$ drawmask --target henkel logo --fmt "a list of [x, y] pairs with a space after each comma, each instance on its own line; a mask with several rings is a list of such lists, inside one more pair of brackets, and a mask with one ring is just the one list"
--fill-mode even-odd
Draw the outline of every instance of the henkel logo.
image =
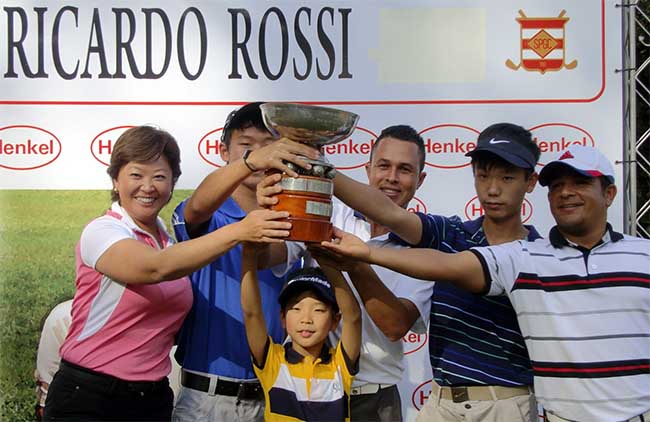
[[60, 156], [62, 148], [61, 143], [55, 135], [45, 129], [34, 126], [24, 125], [13, 125], [0, 128], [0, 167], [12, 170], [31, 170], [43, 167], [52, 163]]
[[469, 165], [472, 160], [464, 155], [476, 148], [476, 142], [479, 132], [471, 127], [455, 124], [444, 124], [429, 127], [423, 130], [419, 133], [424, 138], [426, 157], [425, 164], [433, 167], [443, 169], [455, 169], [465, 167]]
[[215, 167], [221, 167], [227, 163], [221, 158], [220, 151], [221, 133], [224, 128], [218, 128], [207, 133], [201, 138], [198, 144], [198, 152], [200, 157], [207, 163]]
[[415, 388], [411, 396], [412, 404], [418, 411], [422, 408], [427, 400], [431, 393], [432, 381], [428, 380]]
[[407, 210], [410, 212], [414, 212], [427, 213], [427, 209], [426, 205], [422, 200], [417, 197], [414, 196], [407, 206]]
[[367, 129], [357, 126], [351, 136], [337, 143], [323, 146], [323, 150], [327, 159], [339, 170], [350, 170], [361, 167], [368, 163], [372, 147], [377, 137], [373, 132]]
[[[466, 218], [471, 220], [479, 217], [483, 215], [484, 211], [478, 199], [478, 196], [475, 196], [466, 203], [465, 208], [465, 214]], [[532, 205], [528, 199], [524, 198], [522, 205], [521, 211], [522, 217], [522, 222], [525, 223], [531, 218], [533, 213], [533, 209]]]
[[427, 344], [428, 340], [428, 333], [419, 334], [409, 331], [402, 339], [404, 354], [406, 355], [414, 353], [422, 348]]
[[96, 160], [105, 166], [109, 166], [113, 146], [121, 134], [133, 126], [131, 125], [124, 125], [126, 126], [121, 126], [110, 128], [101, 132], [94, 137], [90, 145], [91, 153]]
[[575, 125], [563, 123], [546, 123], [529, 129], [532, 133], [534, 142], [536, 142], [542, 153], [538, 164], [542, 166], [560, 156], [560, 153], [572, 145], [578, 145], [595, 147], [595, 142], [592, 136], [585, 130]]

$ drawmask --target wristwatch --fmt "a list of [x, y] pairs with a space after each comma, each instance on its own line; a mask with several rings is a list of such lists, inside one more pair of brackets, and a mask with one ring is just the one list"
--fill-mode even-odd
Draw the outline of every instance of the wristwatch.
[[247, 160], [252, 151], [249, 149], [247, 149], [244, 153], [242, 157], [244, 163], [248, 169], [252, 172], [256, 172], [258, 170], [250, 164]]

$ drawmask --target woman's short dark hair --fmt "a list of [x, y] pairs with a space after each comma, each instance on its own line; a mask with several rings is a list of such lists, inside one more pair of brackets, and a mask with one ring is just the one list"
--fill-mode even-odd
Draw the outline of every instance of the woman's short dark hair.
[[[150, 126], [143, 125], [130, 128], [119, 137], [112, 149], [110, 163], [107, 172], [112, 179], [117, 179], [119, 172], [123, 166], [130, 162], [137, 162], [144, 163], [157, 160], [160, 156], [164, 156], [167, 160], [172, 171], [172, 186], [174, 186], [181, 174], [180, 163], [180, 149], [174, 137], [166, 131]], [[118, 192], [112, 191], [112, 200], [116, 202], [119, 198]]]

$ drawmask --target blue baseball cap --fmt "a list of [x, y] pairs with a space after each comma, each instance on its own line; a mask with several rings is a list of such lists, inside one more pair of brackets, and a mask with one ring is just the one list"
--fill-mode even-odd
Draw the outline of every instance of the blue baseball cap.
[[487, 152], [497, 156], [516, 167], [533, 170], [536, 165], [536, 161], [534, 153], [519, 143], [509, 139], [504, 136], [495, 136], [497, 137], [479, 139], [476, 148], [464, 155], [474, 158], [477, 155]]
[[334, 292], [330, 283], [320, 268], [311, 268], [307, 269], [301, 269], [293, 272], [288, 276], [287, 281], [282, 290], [278, 298], [280, 304], [283, 310], [290, 299], [305, 291], [309, 290], [313, 291], [320, 300], [331, 305], [335, 313], [339, 311]]

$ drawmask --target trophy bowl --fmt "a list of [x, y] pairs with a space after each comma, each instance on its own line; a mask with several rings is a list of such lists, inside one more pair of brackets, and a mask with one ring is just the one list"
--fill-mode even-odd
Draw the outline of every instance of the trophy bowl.
[[[305, 159], [313, 166], [310, 170], [305, 170], [288, 163], [299, 175], [296, 179], [283, 174], [280, 184], [284, 190], [278, 195], [280, 201], [271, 208], [275, 210], [288, 211], [291, 215], [286, 219], [293, 224], [288, 240], [307, 242], [319, 242], [332, 239], [332, 225], [330, 221], [332, 210], [333, 179], [336, 171], [333, 165], [322, 157], [318, 160]], [[350, 136], [354, 130], [359, 117], [357, 114], [337, 109], [293, 103], [270, 102], [262, 104], [260, 107], [265, 125], [274, 136], [283, 137], [318, 148], [322, 146], [336, 143]]]

